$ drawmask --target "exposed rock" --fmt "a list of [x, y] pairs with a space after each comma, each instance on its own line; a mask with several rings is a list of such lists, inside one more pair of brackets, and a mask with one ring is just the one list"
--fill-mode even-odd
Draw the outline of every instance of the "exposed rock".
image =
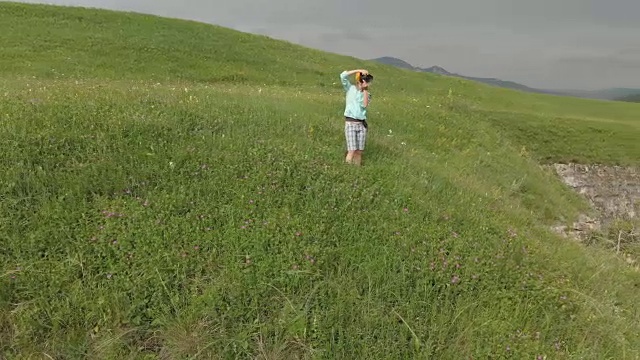
[[597, 220], [582, 214], [572, 227], [556, 226], [552, 230], [563, 235], [579, 239], [583, 239], [591, 233], [599, 230], [608, 225], [613, 221], [619, 219], [629, 220], [638, 218], [640, 211], [640, 172], [637, 168], [629, 167], [594, 165], [571, 164], [556, 164], [552, 166], [563, 182], [587, 199], [598, 215]]

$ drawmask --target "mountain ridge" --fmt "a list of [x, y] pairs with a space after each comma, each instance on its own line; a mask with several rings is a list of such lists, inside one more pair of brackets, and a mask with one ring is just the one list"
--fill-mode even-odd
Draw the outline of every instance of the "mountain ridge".
[[478, 82], [494, 86], [533, 93], [546, 94], [560, 96], [566, 96], [591, 99], [622, 101], [630, 97], [636, 96], [640, 96], [640, 89], [619, 87], [615, 88], [609, 88], [598, 90], [579, 90], [575, 89], [559, 90], [555, 90], [535, 88], [512, 81], [505, 80], [494, 78], [476, 77], [449, 72], [444, 68], [437, 65], [425, 68], [415, 66], [401, 59], [389, 56], [385, 56], [371, 59], [371, 60], [381, 63], [419, 72], [426, 72], [439, 75], [456, 77]]

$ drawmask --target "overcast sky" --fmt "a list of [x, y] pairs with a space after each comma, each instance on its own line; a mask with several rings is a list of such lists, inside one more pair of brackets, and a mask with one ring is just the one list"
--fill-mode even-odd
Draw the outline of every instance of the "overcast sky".
[[493, 77], [519, 82], [529, 86], [552, 89], [565, 88], [595, 89], [609, 87], [640, 87], [640, 0], [334, 0], [48, 0], [42, 1], [24, 0], [30, 2], [87, 6], [140, 12], [207, 22], [249, 32], [258, 33], [320, 49], [366, 59], [382, 56], [394, 56], [420, 67], [439, 65], [451, 72], [472, 76]]

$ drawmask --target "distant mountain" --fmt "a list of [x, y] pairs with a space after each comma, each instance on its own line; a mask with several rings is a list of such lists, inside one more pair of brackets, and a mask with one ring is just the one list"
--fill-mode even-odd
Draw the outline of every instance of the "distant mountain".
[[615, 100], [619, 101], [630, 102], [635, 102], [640, 103], [640, 94], [635, 94], [637, 95], [630, 95], [617, 98]]
[[618, 100], [636, 95], [640, 96], [640, 89], [620, 88], [605, 89], [592, 91], [574, 90], [552, 90], [531, 88], [525, 85], [510, 81], [493, 78], [486, 78], [474, 77], [451, 73], [439, 66], [434, 66], [427, 68], [416, 67], [403, 60], [389, 56], [377, 58], [372, 60], [385, 64], [420, 72], [426, 72], [446, 76], [458, 77], [498, 87], [518, 90], [526, 92], [575, 97], [608, 100]]
[[563, 93], [578, 97], [595, 99], [618, 100], [624, 98], [640, 95], [640, 89], [626, 88], [609, 88], [611, 89], [594, 90], [590, 91], [574, 90], [566, 90], [560, 91]]
[[412, 70], [416, 70], [416, 68], [412, 65], [400, 59], [392, 57], [381, 57], [373, 60], [376, 61], [389, 65], [395, 66], [401, 68]]

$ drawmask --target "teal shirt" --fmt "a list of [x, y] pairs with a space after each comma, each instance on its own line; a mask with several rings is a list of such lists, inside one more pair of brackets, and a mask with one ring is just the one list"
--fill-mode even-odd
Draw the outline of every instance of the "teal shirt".
[[[358, 88], [350, 82], [346, 71], [340, 74], [341, 82], [346, 93], [346, 105], [344, 115], [346, 117], [350, 117], [354, 119], [363, 120], [367, 120], [367, 109], [364, 105], [364, 93], [358, 90]], [[371, 95], [369, 93], [369, 100], [371, 99]]]

